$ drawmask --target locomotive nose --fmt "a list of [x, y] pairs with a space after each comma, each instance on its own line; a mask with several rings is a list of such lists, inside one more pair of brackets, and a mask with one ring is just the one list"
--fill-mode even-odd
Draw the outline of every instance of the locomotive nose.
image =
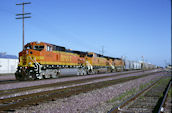
[[27, 66], [28, 60], [29, 50], [23, 50], [23, 51], [19, 53], [19, 61], [20, 59], [19, 63], [20, 61], [20, 66], [25, 67]]
[[26, 59], [27, 56], [26, 55], [27, 51], [25, 49], [22, 53], [22, 57], [23, 65], [26, 65], [27, 61], [27, 57]]

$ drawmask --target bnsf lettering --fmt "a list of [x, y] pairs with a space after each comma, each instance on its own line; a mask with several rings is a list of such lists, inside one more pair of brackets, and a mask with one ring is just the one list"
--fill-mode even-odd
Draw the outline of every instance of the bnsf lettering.
[[72, 57], [71, 56], [61, 55], [61, 61], [64, 62], [71, 62], [72, 61]]

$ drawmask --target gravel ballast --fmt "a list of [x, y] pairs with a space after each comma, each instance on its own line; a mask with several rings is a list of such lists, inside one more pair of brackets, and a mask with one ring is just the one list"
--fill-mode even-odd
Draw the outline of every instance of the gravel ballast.
[[0, 81], [9, 80], [15, 80], [15, 75], [13, 74], [9, 74], [7, 75], [0, 75]]
[[16, 110], [16, 113], [20, 113], [24, 112], [28, 113], [32, 112], [41, 113], [64, 113], [74, 113], [91, 112], [95, 113], [99, 112], [100, 113], [104, 113], [111, 109], [113, 107], [114, 103], [108, 103], [107, 101], [111, 100], [112, 98], [116, 97], [125, 92], [133, 88], [139, 89], [140, 85], [146, 84], [147, 83], [151, 81], [159, 79], [162, 75], [163, 74], [154, 74], [156, 75], [152, 75], [142, 78], [141, 78], [127, 82], [115, 85], [100, 89], [91, 91], [87, 93], [82, 93], [78, 95], [72, 96], [68, 98], [60, 99], [55, 100], [57, 101], [51, 101], [44, 103], [42, 103], [36, 106], [26, 107]]

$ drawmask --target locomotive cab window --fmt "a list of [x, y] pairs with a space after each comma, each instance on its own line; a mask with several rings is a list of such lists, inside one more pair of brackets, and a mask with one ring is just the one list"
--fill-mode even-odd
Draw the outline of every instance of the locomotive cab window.
[[52, 47], [51, 46], [47, 46], [47, 51], [52, 51]]
[[32, 49], [32, 46], [31, 45], [27, 45], [26, 47], [25, 45], [25, 49]]
[[86, 56], [90, 57], [93, 57], [93, 54], [89, 54]]
[[40, 51], [44, 49], [44, 46], [40, 46], [36, 45], [36, 47], [35, 45], [33, 49], [36, 50]]

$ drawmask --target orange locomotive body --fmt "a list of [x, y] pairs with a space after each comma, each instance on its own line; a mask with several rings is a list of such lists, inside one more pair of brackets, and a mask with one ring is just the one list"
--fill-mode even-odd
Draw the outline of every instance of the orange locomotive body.
[[124, 61], [120, 58], [115, 58], [114, 60], [114, 64], [116, 71], [123, 71], [124, 67]]
[[33, 63], [37, 62], [43, 65], [74, 65], [72, 66], [80, 65], [81, 61], [85, 60], [78, 55], [73, 53], [65, 52], [65, 48], [64, 47], [54, 46], [56, 45], [52, 45], [45, 43], [41, 43], [33, 42], [31, 43], [30, 43], [25, 46], [25, 50], [19, 53], [20, 61], [21, 59], [20, 64], [22, 66], [28, 66], [32, 65], [33, 67]]
[[19, 54], [19, 63], [17, 72], [15, 73], [16, 77], [16, 79], [21, 80], [33, 79], [52, 78], [56, 78], [59, 73], [60, 70], [58, 69], [73, 67], [83, 67], [85, 63], [85, 58], [79, 56], [81, 55], [76, 52], [73, 52], [69, 50], [67, 50], [63, 47], [50, 44], [41, 42], [40, 43], [36, 42], [32, 42], [25, 45], [25, 49], [21, 52]]

